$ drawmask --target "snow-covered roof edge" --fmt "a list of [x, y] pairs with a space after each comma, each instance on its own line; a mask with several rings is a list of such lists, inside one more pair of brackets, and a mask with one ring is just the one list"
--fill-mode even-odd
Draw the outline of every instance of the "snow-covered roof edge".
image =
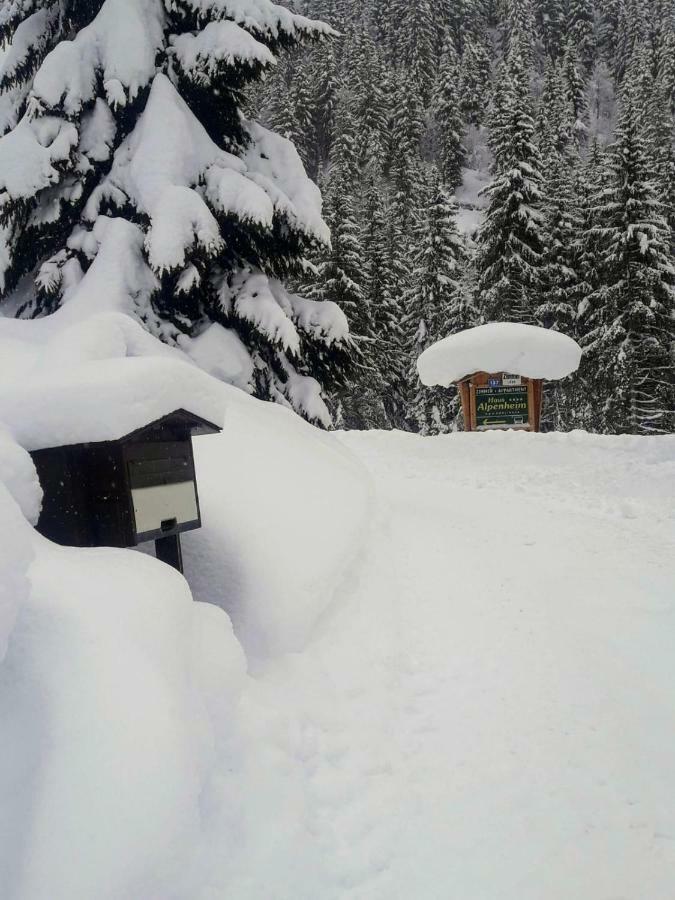
[[76, 444], [119, 440], [181, 409], [219, 427], [223, 425], [225, 406], [223, 385], [188, 363], [161, 358], [124, 358], [85, 362], [51, 375], [49, 379], [36, 375], [21, 382], [0, 388], [0, 422], [20, 445], [29, 451]]

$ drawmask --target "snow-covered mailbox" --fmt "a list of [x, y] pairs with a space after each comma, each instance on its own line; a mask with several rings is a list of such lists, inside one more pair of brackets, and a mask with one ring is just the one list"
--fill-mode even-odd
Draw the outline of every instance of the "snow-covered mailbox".
[[213, 393], [213, 380], [189, 364], [160, 359], [116, 359], [79, 365], [50, 379], [29, 380], [7, 399], [0, 398], [0, 411], [18, 439], [31, 454], [44, 493], [37, 530], [57, 544], [81, 547], [131, 547], [154, 540], [158, 558], [182, 571], [180, 535], [201, 525], [192, 441], [192, 436], [219, 432], [223, 400]]
[[464, 331], [440, 341], [425, 351], [418, 361], [419, 376], [425, 385], [448, 387], [453, 384], [459, 389], [466, 431], [475, 431], [516, 429], [534, 431], [540, 430], [544, 380], [560, 380], [577, 370], [581, 359], [581, 349], [575, 341], [560, 333], [533, 326], [514, 323], [493, 323]]
[[219, 427], [181, 408], [144, 427], [113, 441], [86, 443], [37, 450], [31, 453], [44, 493], [42, 510], [37, 528], [43, 535], [60, 544], [75, 546], [106, 546], [129, 547], [155, 540], [157, 557], [182, 571], [180, 533], [201, 527], [199, 504], [191, 435], [220, 432]]

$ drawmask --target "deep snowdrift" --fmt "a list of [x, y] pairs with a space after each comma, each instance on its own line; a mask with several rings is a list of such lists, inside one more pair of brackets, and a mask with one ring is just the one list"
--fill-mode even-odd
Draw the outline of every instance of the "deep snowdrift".
[[[280, 407], [261, 403], [202, 374], [119, 315], [103, 315], [50, 334], [56, 324], [0, 322], [0, 354], [17, 389], [34, 390], [28, 422], [3, 382], [6, 420], [0, 439], [0, 875], [3, 900], [411, 900], [559, 900], [614, 897], [672, 900], [675, 761], [675, 629], [675, 439], [493, 433], [425, 439], [399, 434], [323, 435]], [[88, 417], [95, 397], [101, 409], [92, 423], [114, 420], [130, 402], [136, 415], [153, 415], [158, 393], [139, 391], [136, 376], [150, 374], [203, 397], [212, 415], [224, 412], [224, 434], [197, 439], [196, 454], [204, 527], [184, 541], [187, 571], [197, 604], [181, 576], [140, 552], [108, 549], [78, 550], [56, 547], [33, 532], [41, 495], [30, 459], [15, 438], [30, 442], [40, 410], [35, 387], [42, 379], [45, 403], [55, 404], [55, 384], [83, 391], [65, 421]], [[92, 371], [90, 395], [72, 372]]]
[[[73, 325], [61, 314], [35, 323], [0, 319], [0, 534], [0, 894], [8, 900], [195, 900], [206, 889], [207, 867], [195, 864], [200, 847], [226, 839], [221, 818], [233, 799], [219, 800], [213, 786], [232, 763], [233, 746], [253, 739], [242, 732], [237, 713], [249, 681], [242, 643], [249, 650], [251, 662], [305, 645], [318, 619], [330, 607], [342, 568], [356, 555], [368, 504], [368, 478], [351, 454], [283, 408], [262, 404], [204, 374], [180, 352], [168, 350], [125, 315], [101, 313]], [[226, 425], [222, 437], [197, 439], [197, 462], [205, 530], [191, 538], [186, 554], [198, 594], [212, 604], [194, 603], [184, 578], [157, 561], [133, 550], [59, 548], [34, 533], [42, 494], [27, 449], [118, 437], [181, 406]], [[217, 605], [231, 611], [239, 632], [237, 640], [227, 615]]]

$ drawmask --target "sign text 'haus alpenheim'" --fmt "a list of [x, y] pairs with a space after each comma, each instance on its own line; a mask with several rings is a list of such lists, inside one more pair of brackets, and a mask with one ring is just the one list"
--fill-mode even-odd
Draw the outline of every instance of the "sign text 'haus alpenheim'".
[[495, 428], [525, 428], [529, 426], [530, 418], [529, 393], [527, 385], [507, 386], [500, 386], [476, 387], [476, 430], [485, 430]]

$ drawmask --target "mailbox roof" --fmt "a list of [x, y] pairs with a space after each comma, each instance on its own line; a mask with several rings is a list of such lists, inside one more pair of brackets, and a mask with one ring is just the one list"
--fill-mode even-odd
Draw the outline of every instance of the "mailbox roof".
[[206, 433], [219, 430], [224, 417], [226, 387], [197, 368], [186, 363], [160, 358], [123, 358], [84, 363], [51, 373], [49, 379], [42, 374], [11, 385], [0, 385], [0, 422], [24, 448], [30, 451], [69, 445], [127, 439], [161, 421], [177, 420], [193, 433]]
[[533, 379], [558, 380], [577, 370], [581, 359], [581, 349], [575, 341], [563, 334], [534, 326], [515, 323], [492, 323], [461, 332], [444, 339], [427, 349], [418, 360], [419, 377], [425, 385], [449, 387], [453, 383], [477, 372], [497, 373], [505, 372]]

